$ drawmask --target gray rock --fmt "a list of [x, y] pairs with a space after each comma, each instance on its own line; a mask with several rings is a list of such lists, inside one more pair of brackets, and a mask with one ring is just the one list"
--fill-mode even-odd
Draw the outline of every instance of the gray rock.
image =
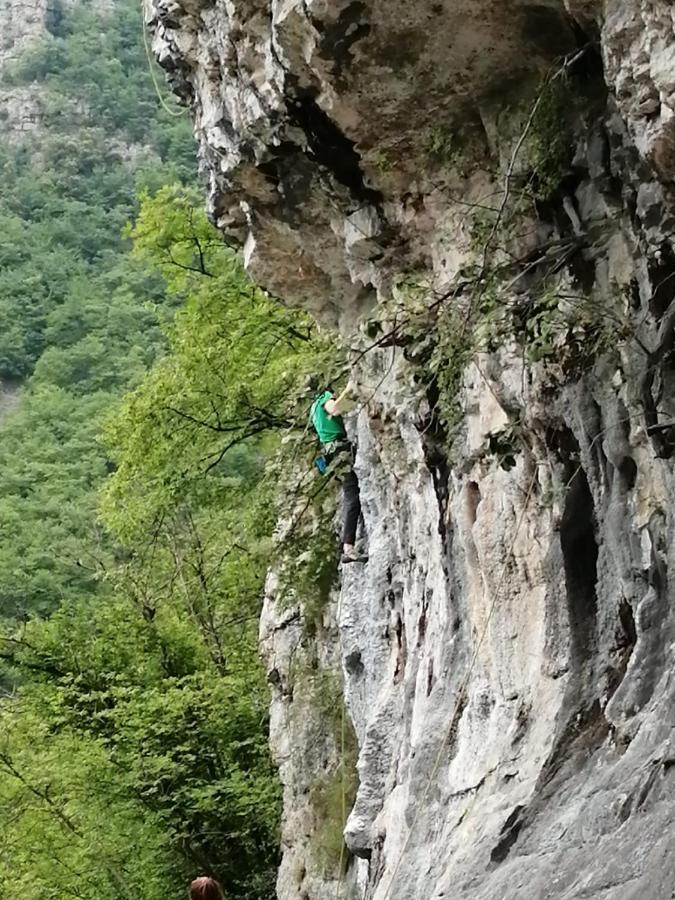
[[[674, 644], [672, 601], [675, 384], [672, 361], [675, 286], [672, 229], [673, 19], [671, 5], [647, 0], [544, 2], [341, 2], [153, 0], [148, 8], [157, 55], [193, 112], [211, 214], [223, 231], [242, 241], [251, 273], [279, 295], [342, 327], [355, 348], [370, 343], [355, 327], [365, 309], [388, 329], [414, 308], [443, 309], [484, 298], [496, 279], [494, 311], [525, 309], [526, 331], [547, 290], [557, 297], [553, 342], [534, 363], [534, 334], [483, 343], [459, 375], [460, 420], [451, 438], [439, 428], [427, 359], [437, 337], [431, 322], [402, 346], [378, 347], [357, 355], [354, 370], [361, 400], [354, 423], [368, 563], [346, 568], [320, 631], [309, 642], [277, 598], [272, 574], [260, 632], [273, 690], [271, 739], [284, 787], [283, 860], [278, 883], [279, 900], [319, 900], [333, 896], [375, 900], [547, 900], [664, 900], [673, 896]], [[318, 825], [309, 797], [312, 782], [341, 752], [304, 691], [288, 689], [293, 660], [312, 657], [343, 677], [346, 701], [359, 743], [359, 789], [344, 834], [354, 856], [340, 884], [317, 871], [312, 839]], [[574, 84], [588, 108], [575, 125], [579, 145], [560, 164], [553, 190], [534, 204], [526, 189], [554, 153], [552, 133], [536, 133], [534, 110], [542, 73], [560, 72], [560, 59], [598, 33], [606, 87], [589, 41]], [[506, 228], [517, 195], [523, 202], [518, 227]], [[578, 361], [587, 340], [596, 341], [591, 360]], [[596, 323], [589, 338], [583, 316]]]

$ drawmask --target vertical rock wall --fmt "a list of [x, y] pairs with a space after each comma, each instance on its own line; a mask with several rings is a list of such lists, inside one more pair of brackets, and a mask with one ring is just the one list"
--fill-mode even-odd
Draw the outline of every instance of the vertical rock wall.
[[[285, 788], [284, 860], [277, 889], [281, 900], [319, 900], [333, 896], [382, 900], [553, 898], [615, 900], [671, 898], [675, 872], [673, 780], [673, 517], [675, 264], [672, 197], [673, 23], [671, 5], [660, 0], [513, 2], [229, 2], [155, 0], [149, 8], [157, 53], [179, 93], [192, 106], [212, 215], [226, 234], [242, 242], [252, 274], [290, 302], [302, 304], [349, 335], [360, 398], [354, 428], [369, 562], [343, 568], [339, 590], [311, 637], [303, 628], [303, 608], [283, 608], [271, 583], [261, 631], [273, 689], [273, 742]], [[340, 883], [317, 862], [312, 785], [335, 767], [341, 749], [292, 671], [310, 657], [327, 671], [339, 670], [357, 739], [359, 787], [345, 833], [351, 855]]]

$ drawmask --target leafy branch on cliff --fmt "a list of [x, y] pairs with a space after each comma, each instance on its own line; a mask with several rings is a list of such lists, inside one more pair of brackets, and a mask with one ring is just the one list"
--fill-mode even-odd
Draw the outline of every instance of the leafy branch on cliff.
[[[215, 232], [183, 191], [165, 187], [155, 198], [145, 197], [134, 233], [136, 255], [161, 269], [169, 294], [186, 298], [168, 331], [171, 352], [155, 366], [140, 390], [128, 396], [120, 415], [109, 426], [108, 439], [119, 447], [119, 464], [106, 492], [105, 509], [122, 511], [125, 532], [132, 523], [153, 522], [167, 507], [191, 491], [206, 496], [229, 475], [229, 459], [250, 460], [253, 467], [247, 477], [270, 455], [280, 435], [305, 432], [306, 409], [296, 409], [296, 399], [309, 372], [328, 368], [336, 353], [333, 340], [320, 334], [304, 314], [286, 310], [253, 286], [244, 275], [239, 258], [218, 240]], [[185, 224], [199, 235], [199, 251], [182, 229]], [[210, 275], [206, 278], [192, 262], [198, 253]], [[164, 476], [149, 480], [147, 474], [154, 470]], [[139, 477], [143, 485], [142, 493], [134, 488]]]
[[[302, 436], [306, 410], [294, 407], [297, 390], [308, 372], [333, 369], [336, 348], [299, 313], [290, 313], [251, 286], [183, 183], [192, 179], [192, 147], [188, 124], [164, 120], [145, 70], [138, 6], [122, 0], [112, 15], [79, 6], [65, 11], [53, 34], [14, 75], [18, 84], [37, 79], [43, 114], [39, 141], [0, 146], [3, 171], [0, 300], [0, 376], [27, 379], [16, 410], [2, 421], [0, 594], [6, 619], [0, 629], [0, 830], [0, 893], [34, 899], [118, 900], [125, 895], [151, 900], [175, 896], [198, 870], [221, 877], [232, 900], [272, 900], [277, 861], [280, 790], [267, 747], [268, 690], [257, 654], [257, 622], [276, 521], [277, 473], [271, 465], [284, 435]], [[115, 474], [99, 511], [96, 494], [108, 476]]]
[[[576, 283], [575, 266], [602, 236], [581, 234], [578, 218], [561, 185], [569, 173], [575, 134], [592, 113], [578, 102], [574, 91], [575, 67], [590, 49], [589, 45], [566, 58], [545, 77], [512, 141], [502, 188], [480, 202], [467, 203], [473, 262], [463, 268], [449, 289], [438, 291], [411, 272], [396, 283], [390, 300], [366, 329], [372, 341], [359, 351], [363, 355], [378, 347], [401, 345], [407, 358], [420, 364], [420, 376], [442, 427], [451, 439], [461, 419], [461, 386], [470, 363], [481, 373], [480, 355], [507, 346], [522, 353], [524, 361], [545, 368], [549, 377], [559, 380], [578, 376], [602, 353], [613, 351], [623, 340], [638, 339], [627, 314], [617, 310], [616, 298], [584, 293]], [[539, 224], [550, 205], [560, 205], [562, 219], [569, 218], [569, 226], [557, 238]], [[498, 196], [497, 204], [483, 202]], [[431, 380], [422, 372], [431, 369]]]
[[[49, 620], [32, 619], [3, 633], [0, 650], [20, 691], [6, 710], [8, 732], [16, 735], [11, 754], [24, 754], [24, 740], [33, 744], [27, 767], [32, 779], [41, 766], [54, 786], [54, 802], [83, 819], [83, 840], [65, 853], [57, 881], [62, 894], [72, 889], [64, 871], [92, 869], [103, 822], [88, 818], [94, 804], [78, 804], [54, 776], [55, 760], [40, 751], [35, 729], [48, 728], [100, 759], [109, 793], [95, 793], [117, 813], [121, 796], [135, 827], [147, 829], [148, 838], [134, 842], [141, 856], [155, 847], [156, 865], [144, 887], [119, 849], [135, 895], [155, 898], [172, 882], [181, 884], [198, 868], [215, 872], [235, 899], [272, 898], [278, 842], [279, 788], [266, 745], [267, 691], [257, 654], [257, 622], [276, 521], [277, 475], [268, 469], [278, 452], [281, 433], [302, 431], [294, 406], [297, 385], [334, 356], [332, 344], [316, 334], [302, 315], [285, 310], [251, 286], [233, 254], [223, 247], [186, 190], [170, 187], [143, 198], [136, 226], [130, 232], [138, 264], [157, 268], [170, 303], [183, 299], [184, 307], [164, 324], [168, 351], [109, 421], [106, 438], [114, 468], [101, 509], [113, 551], [90, 567], [97, 590], [63, 603]], [[20, 840], [33, 823], [27, 812], [5, 824], [11, 840]], [[55, 820], [39, 839], [60, 845], [62, 824]], [[77, 781], [79, 794], [93, 790], [86, 767]], [[96, 883], [97, 897], [115, 896], [115, 886]], [[250, 426], [264, 413], [264, 428], [253, 435]], [[10, 778], [6, 785], [0, 772], [0, 791], [17, 791]], [[63, 760], [64, 778], [71, 779], [69, 759]], [[232, 434], [238, 442], [224, 453]]]

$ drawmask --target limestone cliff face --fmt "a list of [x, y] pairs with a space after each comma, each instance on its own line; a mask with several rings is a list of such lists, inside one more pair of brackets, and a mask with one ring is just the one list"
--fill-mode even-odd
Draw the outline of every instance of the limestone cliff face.
[[46, 34], [50, 25], [58, 16], [57, 7], [53, 0], [3, 0], [0, 10], [0, 20], [2, 24], [2, 37], [0, 41], [0, 63], [3, 68], [8, 64], [19, 60], [23, 52], [35, 42]]
[[[281, 900], [319, 900], [337, 896], [378, 900], [573, 898], [667, 900], [674, 885], [675, 637], [672, 603], [675, 419], [673, 214], [675, 65], [672, 7], [656, 0], [377, 2], [155, 0], [150, 11], [158, 57], [193, 110], [212, 214], [225, 233], [243, 242], [253, 276], [290, 302], [303, 304], [350, 335], [360, 399], [354, 425], [369, 561], [345, 568], [316, 636], [302, 630], [303, 609], [281, 608], [272, 576], [261, 631], [273, 692], [272, 738], [285, 787], [284, 860], [277, 889]], [[340, 751], [294, 676], [294, 663], [311, 657], [329, 670], [339, 658], [347, 707], [357, 735], [359, 788], [344, 834], [352, 855], [340, 884], [313, 857], [311, 787]]]
[[[64, 13], [75, 5], [76, 0], [0, 0], [0, 79], [27, 55], [31, 48], [56, 31]], [[11, 86], [3, 82], [0, 86], [0, 141], [19, 142], [32, 139], [43, 118], [43, 87], [36, 83], [25, 85]], [[114, 0], [92, 0], [91, 5], [103, 14], [113, 10]]]
[[[0, 7], [0, 76], [4, 73], [24, 55], [28, 48], [48, 34], [48, 29], [58, 15], [55, 7], [47, 0], [5, 0]], [[30, 87], [7, 87], [3, 85], [0, 89], [0, 113], [2, 128], [2, 139], [7, 140], [17, 140], [27, 135], [38, 127], [41, 115], [39, 97], [39, 92]]]

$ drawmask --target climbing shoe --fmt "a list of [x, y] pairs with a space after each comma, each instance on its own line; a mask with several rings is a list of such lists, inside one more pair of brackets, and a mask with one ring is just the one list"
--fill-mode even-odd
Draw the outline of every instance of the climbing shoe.
[[343, 564], [360, 562], [364, 563], [368, 560], [368, 556], [365, 554], [355, 549], [348, 551], [343, 551], [341, 558]]

